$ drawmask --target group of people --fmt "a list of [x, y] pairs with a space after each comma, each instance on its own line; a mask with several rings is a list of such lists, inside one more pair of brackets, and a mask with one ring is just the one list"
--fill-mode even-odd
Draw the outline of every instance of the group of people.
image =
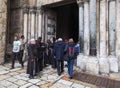
[[[27, 45], [28, 55], [27, 73], [28, 75], [29, 73], [29, 78], [34, 78], [34, 76], [40, 73], [43, 69], [45, 67], [49, 64], [53, 69], [57, 68], [57, 72], [59, 76], [64, 72], [64, 61], [67, 61], [68, 73], [70, 78], [74, 77], [73, 76], [73, 73], [74, 59], [76, 59], [77, 54], [78, 56], [79, 50], [79, 44], [77, 44], [75, 45], [73, 40], [72, 38], [68, 40], [63, 41], [62, 38], [57, 38], [59, 39], [52, 38], [45, 43], [44, 43], [41, 41], [42, 39], [40, 36], [36, 41], [33, 37]], [[14, 66], [15, 59], [18, 59], [20, 64], [21, 64], [22, 68], [24, 68], [24, 64], [22, 59], [23, 57], [23, 53], [25, 48], [26, 42], [23, 35], [22, 35], [20, 40], [19, 41], [17, 36], [14, 37], [13, 46], [13, 52], [12, 67], [11, 67], [13, 70]]]

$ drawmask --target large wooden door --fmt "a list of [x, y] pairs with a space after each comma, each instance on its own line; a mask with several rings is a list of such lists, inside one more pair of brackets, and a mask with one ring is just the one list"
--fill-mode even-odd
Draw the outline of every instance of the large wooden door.
[[56, 37], [56, 13], [54, 11], [48, 10], [45, 15], [45, 32], [44, 30], [45, 34], [45, 41], [51, 38]]

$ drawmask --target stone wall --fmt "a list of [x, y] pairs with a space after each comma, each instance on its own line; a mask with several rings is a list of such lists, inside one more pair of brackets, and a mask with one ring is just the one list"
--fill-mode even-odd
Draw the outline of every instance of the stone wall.
[[4, 62], [4, 58], [5, 48], [6, 34], [6, 28], [7, 22], [6, 24], [7, 16], [7, 0], [0, 0], [0, 64]]
[[38, 7], [40, 5], [42, 5], [49, 4], [61, 1], [65, 1], [63, 0], [37, 0]]

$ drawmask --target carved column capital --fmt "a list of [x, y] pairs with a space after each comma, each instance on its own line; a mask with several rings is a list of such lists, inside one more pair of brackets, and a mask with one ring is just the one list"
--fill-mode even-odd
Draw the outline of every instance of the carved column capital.
[[23, 8], [23, 13], [29, 13], [29, 12], [28, 8]]
[[77, 4], [80, 6], [82, 6], [84, 2], [84, 0], [77, 0]]
[[116, 1], [114, 0], [107, 0], [108, 2], [112, 1]]

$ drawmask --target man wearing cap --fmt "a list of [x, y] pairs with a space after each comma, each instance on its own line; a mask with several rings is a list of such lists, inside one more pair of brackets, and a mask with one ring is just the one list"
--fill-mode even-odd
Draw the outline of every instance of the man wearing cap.
[[54, 47], [54, 53], [56, 58], [57, 70], [59, 77], [63, 71], [64, 73], [64, 63], [63, 59], [65, 47], [66, 44], [63, 42], [62, 38], [59, 38]]

